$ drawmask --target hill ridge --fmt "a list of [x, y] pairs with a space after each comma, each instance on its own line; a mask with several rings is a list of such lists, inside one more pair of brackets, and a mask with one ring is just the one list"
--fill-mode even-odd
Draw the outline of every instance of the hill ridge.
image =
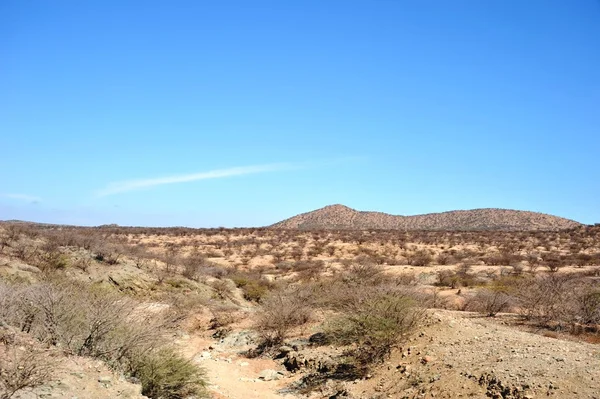
[[563, 230], [578, 227], [583, 224], [576, 221], [544, 213], [500, 208], [481, 208], [466, 210], [455, 210], [433, 213], [405, 216], [372, 211], [359, 211], [341, 204], [333, 204], [308, 212], [302, 213], [269, 226], [275, 229], [325, 230], [329, 229], [350, 230], [376, 229], [389, 230], [465, 230], [532, 231]]

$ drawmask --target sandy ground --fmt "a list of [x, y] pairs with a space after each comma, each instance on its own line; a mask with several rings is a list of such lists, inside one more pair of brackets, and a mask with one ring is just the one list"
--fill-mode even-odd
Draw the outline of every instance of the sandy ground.
[[[555, 339], [527, 332], [505, 324], [510, 315], [495, 318], [486, 318], [472, 313], [441, 310], [430, 311], [425, 325], [399, 349], [395, 351], [389, 361], [374, 370], [370, 379], [343, 383], [347, 397], [362, 399], [391, 398], [455, 398], [459, 397], [538, 398], [551, 396], [557, 398], [600, 398], [600, 349], [598, 345]], [[285, 388], [302, 377], [302, 373], [288, 374], [279, 361], [266, 358], [248, 358], [242, 353], [253, 346], [248, 330], [237, 330], [224, 340], [213, 339], [208, 336], [185, 336], [177, 341], [188, 355], [204, 367], [211, 382], [210, 390], [215, 398], [252, 399], [296, 398], [303, 396], [286, 392]], [[282, 372], [281, 380], [265, 381], [258, 377], [264, 369]], [[312, 393], [309, 398], [324, 398], [332, 396], [330, 391]]]

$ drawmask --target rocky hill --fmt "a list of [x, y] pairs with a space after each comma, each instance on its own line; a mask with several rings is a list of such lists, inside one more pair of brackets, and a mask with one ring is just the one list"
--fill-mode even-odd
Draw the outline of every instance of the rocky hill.
[[301, 214], [282, 221], [270, 226], [271, 228], [286, 229], [304, 229], [308, 230], [327, 229], [347, 229], [351, 230], [374, 229], [399, 230], [479, 230], [522, 231], [559, 230], [574, 228], [582, 225], [575, 221], [555, 216], [536, 212], [489, 208], [469, 210], [461, 210], [410, 216], [400, 216], [377, 212], [368, 212], [358, 211], [337, 203], [314, 211]]

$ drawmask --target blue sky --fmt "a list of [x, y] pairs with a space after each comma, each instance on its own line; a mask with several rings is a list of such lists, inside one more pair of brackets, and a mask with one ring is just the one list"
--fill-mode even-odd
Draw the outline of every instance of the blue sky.
[[408, 215], [459, 209], [498, 207], [546, 212], [588, 223], [600, 222], [600, 2], [595, 0], [311, 1], [7, 1], [0, 2], [0, 218], [91, 225], [116, 222], [123, 225], [258, 226], [337, 202], [358, 209]]

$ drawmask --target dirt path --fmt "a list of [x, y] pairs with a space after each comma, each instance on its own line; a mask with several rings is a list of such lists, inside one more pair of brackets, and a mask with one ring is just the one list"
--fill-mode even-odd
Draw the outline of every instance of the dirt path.
[[297, 398], [293, 395], [278, 392], [299, 377], [291, 375], [276, 361], [268, 358], [248, 358], [242, 353], [253, 347], [250, 333], [246, 330], [242, 330], [233, 333], [221, 341], [207, 337], [187, 337], [179, 341], [187, 356], [193, 357], [194, 361], [205, 369], [210, 383], [209, 389], [214, 398], [247, 399], [266, 399]]

